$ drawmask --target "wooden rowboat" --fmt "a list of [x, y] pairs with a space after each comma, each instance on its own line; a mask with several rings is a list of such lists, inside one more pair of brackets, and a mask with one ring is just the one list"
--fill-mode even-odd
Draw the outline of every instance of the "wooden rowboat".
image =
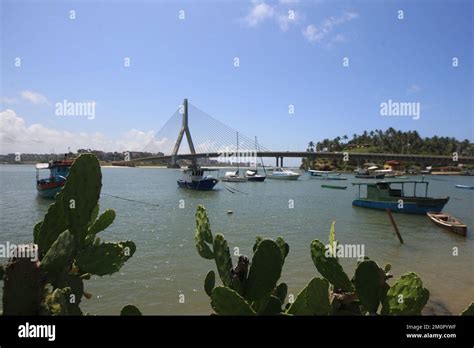
[[434, 223], [441, 227], [445, 229], [463, 236], [465, 236], [467, 231], [467, 226], [459, 220], [452, 216], [446, 213], [442, 213], [428, 212], [427, 215]]

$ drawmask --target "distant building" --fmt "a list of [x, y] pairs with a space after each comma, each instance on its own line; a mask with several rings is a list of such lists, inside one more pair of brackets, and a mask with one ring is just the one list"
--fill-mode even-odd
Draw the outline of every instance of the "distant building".
[[398, 171], [402, 169], [402, 165], [400, 162], [393, 160], [389, 160], [384, 163], [383, 169], [395, 171]]

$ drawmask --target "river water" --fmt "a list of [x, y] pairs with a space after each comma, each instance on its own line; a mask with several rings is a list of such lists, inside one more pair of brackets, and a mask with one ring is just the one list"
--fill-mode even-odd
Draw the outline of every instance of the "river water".
[[[230, 193], [220, 182], [213, 193], [178, 189], [176, 181], [180, 176], [179, 170], [154, 168], [104, 168], [101, 203], [101, 211], [111, 207], [118, 213], [114, 224], [100, 234], [102, 241], [110, 241], [132, 239], [137, 245], [137, 251], [119, 272], [111, 276], [96, 277], [86, 282], [85, 289], [94, 296], [81, 304], [84, 311], [94, 314], [118, 314], [124, 305], [131, 303], [139, 307], [144, 314], [208, 314], [212, 311], [202, 285], [207, 271], [215, 268], [213, 261], [201, 259], [194, 246], [195, 211], [197, 204], [204, 204], [208, 211], [213, 234], [224, 233], [231, 249], [238, 248], [240, 253], [251, 256], [256, 234], [272, 238], [281, 236], [290, 244], [290, 252], [286, 260], [281, 280], [289, 284], [289, 293], [297, 294], [318, 273], [311, 260], [309, 245], [316, 238], [326, 242], [331, 222], [336, 220], [336, 236], [340, 243], [364, 245], [365, 254], [380, 264], [391, 263], [395, 279], [407, 271], [417, 272], [430, 292], [430, 301], [424, 313], [445, 314], [457, 314], [474, 300], [474, 190], [455, 189], [455, 184], [474, 185], [474, 177], [449, 176], [428, 176], [431, 196], [451, 196], [445, 210], [465, 222], [469, 228], [466, 238], [439, 229], [427, 217], [398, 214], [394, 215], [405, 243], [401, 245], [395, 235], [386, 213], [352, 206], [351, 202], [358, 190], [350, 183], [362, 181], [349, 174], [346, 182], [329, 182], [349, 186], [347, 190], [321, 189], [321, 184], [328, 182], [315, 179], [303, 174], [298, 181], [267, 180], [263, 183], [226, 183], [242, 192]], [[18, 243], [31, 241], [33, 225], [42, 219], [51, 201], [36, 197], [35, 172], [33, 165], [0, 165], [0, 243]], [[356, 258], [340, 260], [347, 273], [352, 277], [356, 264]], [[120, 199], [109, 195], [150, 203], [146, 204]]]

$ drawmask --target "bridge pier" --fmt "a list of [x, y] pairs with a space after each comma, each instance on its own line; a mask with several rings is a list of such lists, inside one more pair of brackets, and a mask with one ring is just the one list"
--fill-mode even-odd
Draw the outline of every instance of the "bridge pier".
[[178, 165], [176, 156], [171, 156], [170, 162], [168, 163], [167, 168], [180, 168], [180, 166]]
[[279, 166], [279, 157], [276, 157], [276, 168], [280, 167]]
[[283, 167], [283, 156], [281, 156], [280, 159], [280, 166]]

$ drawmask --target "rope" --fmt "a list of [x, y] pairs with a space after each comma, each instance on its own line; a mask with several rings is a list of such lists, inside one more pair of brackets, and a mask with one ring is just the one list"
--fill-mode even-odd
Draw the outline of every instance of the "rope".
[[123, 197], [118, 196], [105, 193], [102, 193], [103, 195], [111, 197], [118, 199], [124, 200], [137, 203], [149, 205], [158, 207], [159, 205], [160, 204], [146, 202], [142, 201], [135, 200]]

